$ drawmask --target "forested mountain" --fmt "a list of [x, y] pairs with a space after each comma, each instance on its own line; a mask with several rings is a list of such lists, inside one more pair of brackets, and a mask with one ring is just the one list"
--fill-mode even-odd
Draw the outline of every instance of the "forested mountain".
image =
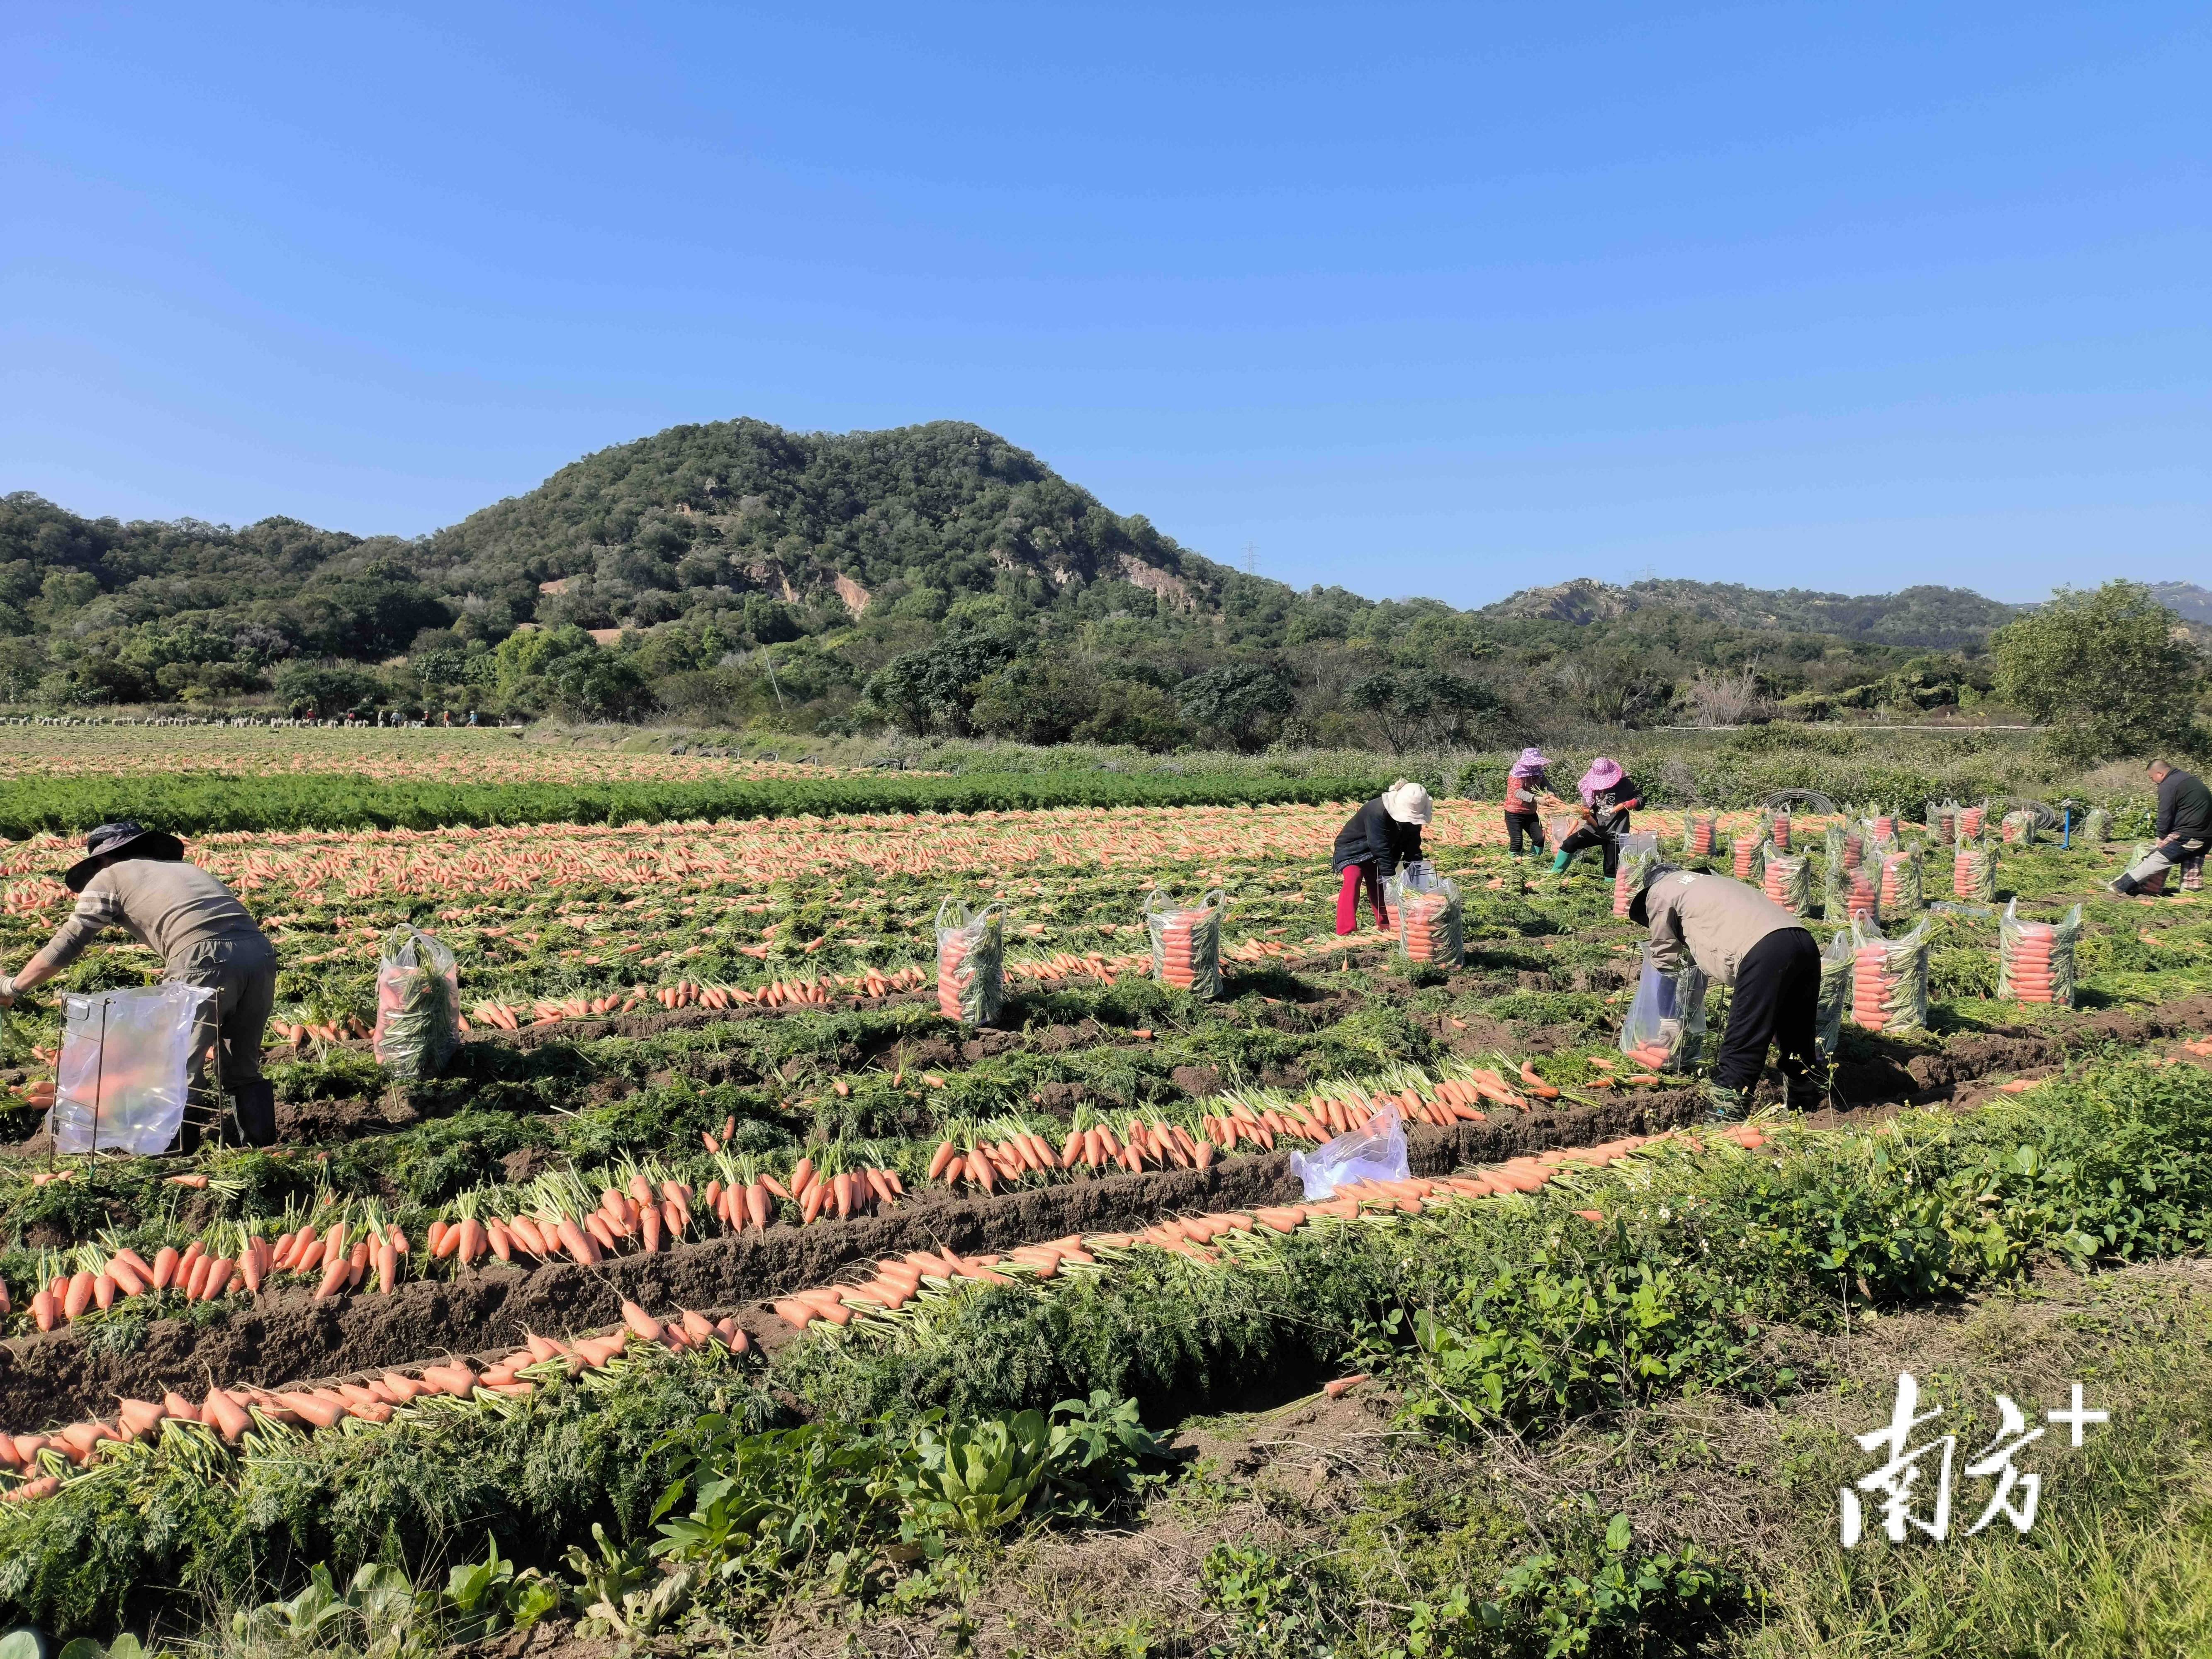
[[0, 497], [0, 702], [40, 708], [149, 705], [441, 708], [629, 720], [654, 715], [787, 730], [897, 728], [1145, 744], [1327, 741], [1402, 746], [1559, 720], [1721, 720], [1973, 703], [1989, 687], [1978, 648], [2014, 609], [1946, 587], [1863, 599], [1690, 582], [1572, 580], [1467, 613], [1434, 601], [1372, 602], [1340, 588], [1297, 590], [1217, 565], [1096, 499], [993, 433], [950, 421], [872, 434], [798, 434], [744, 420], [679, 427], [583, 458], [532, 489], [422, 538], [363, 538], [283, 520], [229, 526], [85, 520], [27, 493]]
[[1583, 578], [1555, 586], [1526, 589], [1485, 608], [1482, 614], [1500, 618], [1551, 619], [1578, 623], [1616, 620], [1640, 611], [1675, 610], [1735, 629], [1826, 635], [1899, 647], [1944, 649], [1981, 646], [1990, 633], [2027, 608], [1993, 601], [1968, 590], [1934, 586], [1912, 586], [1893, 594], [1856, 597], [1800, 590], [1757, 590], [1737, 585], [1673, 580], [1643, 580], [1621, 587]]

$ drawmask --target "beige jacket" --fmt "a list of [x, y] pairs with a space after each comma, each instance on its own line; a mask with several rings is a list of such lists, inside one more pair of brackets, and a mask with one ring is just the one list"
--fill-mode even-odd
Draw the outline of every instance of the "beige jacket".
[[1685, 951], [1712, 982], [1734, 985], [1741, 962], [1753, 946], [1776, 932], [1804, 927], [1795, 913], [1751, 886], [1722, 876], [1671, 871], [1653, 882], [1647, 895], [1651, 960], [1668, 971], [1679, 967]]
[[212, 874], [188, 862], [131, 859], [94, 872], [78, 897], [74, 912], [42, 952], [58, 969], [74, 960], [105, 927], [120, 927], [155, 950], [170, 969], [190, 960], [219, 959], [243, 967], [275, 960], [274, 948], [237, 897]]

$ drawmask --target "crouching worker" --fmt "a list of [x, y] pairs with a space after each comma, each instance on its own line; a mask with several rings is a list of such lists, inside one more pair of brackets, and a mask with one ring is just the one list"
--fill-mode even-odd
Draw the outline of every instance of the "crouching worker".
[[1388, 927], [1391, 921], [1384, 903], [1382, 880], [1422, 857], [1422, 829], [1432, 818], [1433, 805], [1426, 790], [1419, 784], [1401, 779], [1378, 797], [1360, 807], [1340, 832], [1334, 844], [1333, 869], [1341, 878], [1336, 919], [1336, 933], [1347, 936], [1356, 930], [1359, 893], [1364, 885], [1378, 927]]
[[2148, 772], [2158, 792], [2154, 833], [2158, 843], [2141, 860], [2109, 884], [2110, 891], [2132, 896], [2148, 886], [2162, 891], [2164, 874], [2174, 866], [2200, 866], [2212, 836], [2212, 791], [2197, 777], [2160, 760], [2152, 762]]
[[[221, 1088], [231, 1097], [237, 1138], [252, 1146], [270, 1146], [276, 1139], [273, 1088], [261, 1075], [261, 1041], [273, 1005], [276, 970], [276, 950], [235, 896], [217, 878], [184, 860], [183, 845], [176, 837], [126, 822], [101, 825], [87, 838], [88, 856], [67, 871], [64, 882], [78, 896], [73, 915], [13, 980], [0, 980], [0, 1007], [58, 975], [106, 927], [121, 927], [160, 954], [166, 980], [207, 988], [216, 994], [202, 1005], [201, 1026], [195, 1046], [196, 1083], [204, 1056], [213, 1058]], [[188, 1115], [187, 1135], [198, 1129]]]
[[1620, 840], [1630, 830], [1632, 811], [1642, 805], [1639, 792], [1616, 760], [1601, 756], [1595, 759], [1577, 785], [1581, 799], [1583, 823], [1559, 841], [1553, 872], [1563, 872], [1580, 850], [1594, 847], [1600, 848], [1603, 872], [1608, 878], [1616, 872]]
[[1651, 961], [1664, 970], [1677, 969], [1686, 954], [1711, 981], [1734, 988], [1724, 1036], [1707, 1091], [1716, 1117], [1741, 1116], [1747, 1107], [1771, 1045], [1776, 1048], [1792, 1109], [1815, 1110], [1828, 1094], [1829, 1072], [1816, 1036], [1821, 965], [1816, 941], [1793, 911], [1766, 897], [1759, 890], [1721, 876], [1658, 868], [1631, 902], [1629, 917], [1649, 930]]

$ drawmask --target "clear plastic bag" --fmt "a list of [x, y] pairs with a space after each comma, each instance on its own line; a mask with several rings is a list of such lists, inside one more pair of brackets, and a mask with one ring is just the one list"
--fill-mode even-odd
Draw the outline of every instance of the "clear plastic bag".
[[1878, 810], [1866, 817], [1863, 828], [1871, 848], [1879, 848], [1896, 841], [1898, 835], [1898, 817], [1893, 814], [1881, 814]]
[[1634, 895], [1642, 888], [1651, 867], [1658, 861], [1658, 835], [1652, 831], [1634, 831], [1621, 838], [1618, 853], [1612, 915], [1620, 919], [1626, 916]]
[[1851, 859], [1852, 848], [1863, 848], [1863, 838], [1835, 825], [1829, 828], [1830, 856], [1825, 865], [1822, 913], [1826, 920], [1838, 923], [1864, 918], [1880, 921], [1879, 867], [1870, 869], [1863, 860]]
[[1462, 896], [1455, 884], [1438, 874], [1430, 862], [1417, 860], [1390, 878], [1385, 888], [1399, 933], [1400, 950], [1413, 962], [1460, 967], [1465, 959]]
[[1762, 826], [1766, 842], [1770, 843], [1771, 851], [1785, 854], [1790, 854], [1795, 825], [1791, 817], [1786, 811], [1771, 810], [1763, 814]]
[[1684, 817], [1683, 851], [1692, 856], [1711, 856], [1717, 847], [1717, 826], [1715, 816], [1709, 813], [1698, 813], [1686, 811]]
[[1954, 850], [1953, 862], [1953, 894], [1958, 900], [1985, 904], [1995, 902], [1996, 860], [1993, 848], [1962, 839]]
[[2001, 821], [2000, 832], [2002, 840], [2008, 843], [2026, 847], [2036, 845], [2038, 837], [2037, 816], [2033, 811], [2024, 809], [2006, 813]]
[[1410, 1171], [1402, 1121], [1398, 1108], [1386, 1105], [1364, 1124], [1320, 1145], [1310, 1154], [1292, 1151], [1289, 1161], [1291, 1170], [1301, 1179], [1307, 1200], [1320, 1201], [1331, 1197], [1340, 1187], [1361, 1181], [1407, 1180]]
[[1959, 810], [1957, 830], [1958, 837], [1961, 840], [1978, 839], [1984, 832], [1988, 810], [1986, 804], [1974, 805], [1961, 805]]
[[1755, 834], [1747, 833], [1734, 837], [1731, 847], [1731, 872], [1735, 879], [1748, 884], [1758, 884], [1762, 880], [1765, 866], [1765, 844], [1761, 837]]
[[[1209, 890], [1194, 908], [1175, 906], [1163, 890], [1157, 889], [1149, 896], [1145, 914], [1151, 943], [1153, 976], [1158, 981], [1210, 1000], [1220, 995], [1219, 933], [1225, 898], [1221, 889]], [[1393, 913], [1398, 908], [1395, 891], [1399, 877], [1391, 878]]]
[[1802, 919], [1811, 914], [1813, 892], [1809, 859], [1805, 855], [1784, 855], [1771, 843], [1765, 849], [1761, 885], [1767, 897], [1791, 910]]
[[1885, 939], [1875, 925], [1854, 920], [1852, 933], [1855, 943], [1851, 1000], [1853, 1022], [1868, 1030], [1892, 1034], [1923, 1030], [1927, 1020], [1929, 954], [1925, 921], [1899, 939]]
[[2093, 844], [2101, 843], [2111, 839], [2112, 815], [2105, 808], [2091, 808], [2083, 818], [2080, 836], [2081, 842]]
[[2017, 897], [2009, 902], [2000, 919], [1998, 998], [2071, 1007], [2075, 994], [2075, 946], [2081, 928], [2082, 909], [2078, 902], [2057, 923], [2024, 921], [2017, 918]]
[[1705, 1029], [1705, 975], [1691, 961], [1669, 972], [1654, 963], [1650, 945], [1644, 946], [1638, 988], [1622, 1028], [1619, 1050], [1650, 1071], [1686, 1071], [1695, 1063]]
[[441, 1070], [459, 1043], [459, 1012], [456, 962], [453, 951], [429, 933], [404, 924], [386, 937], [380, 957], [376, 984], [377, 1012], [372, 1048], [379, 1062], [399, 1078], [425, 1078]]
[[964, 905], [948, 896], [942, 902], [935, 921], [939, 1012], [945, 1018], [978, 1026], [997, 1020], [1004, 1003], [1003, 905], [989, 904], [970, 913]]
[[1934, 842], [1940, 846], [1949, 846], [1958, 839], [1960, 808], [1956, 799], [1948, 799], [1941, 803], [1932, 800], [1926, 803], [1923, 820]]
[[1923, 908], [1923, 882], [1920, 858], [1917, 850], [1897, 850], [1883, 854], [1881, 869], [1880, 908], [1881, 915], [1893, 919], [1918, 914]]
[[1839, 929], [1822, 952], [1816, 1038], [1824, 1054], [1832, 1056], [1838, 1049], [1844, 1014], [1851, 1004], [1856, 945], [1850, 932]]
[[217, 994], [208, 988], [167, 981], [155, 987], [62, 996], [63, 1030], [56, 1101], [47, 1117], [55, 1152], [72, 1156], [106, 1149], [151, 1157], [165, 1152], [173, 1144], [183, 1123], [203, 1006]]

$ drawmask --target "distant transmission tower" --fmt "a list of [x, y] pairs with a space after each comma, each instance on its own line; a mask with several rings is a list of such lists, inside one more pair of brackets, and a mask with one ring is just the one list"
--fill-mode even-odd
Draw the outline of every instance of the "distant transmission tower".
[[1244, 571], [1249, 575], [1256, 575], [1256, 544], [1248, 541], [1243, 550], [1244, 557]]

